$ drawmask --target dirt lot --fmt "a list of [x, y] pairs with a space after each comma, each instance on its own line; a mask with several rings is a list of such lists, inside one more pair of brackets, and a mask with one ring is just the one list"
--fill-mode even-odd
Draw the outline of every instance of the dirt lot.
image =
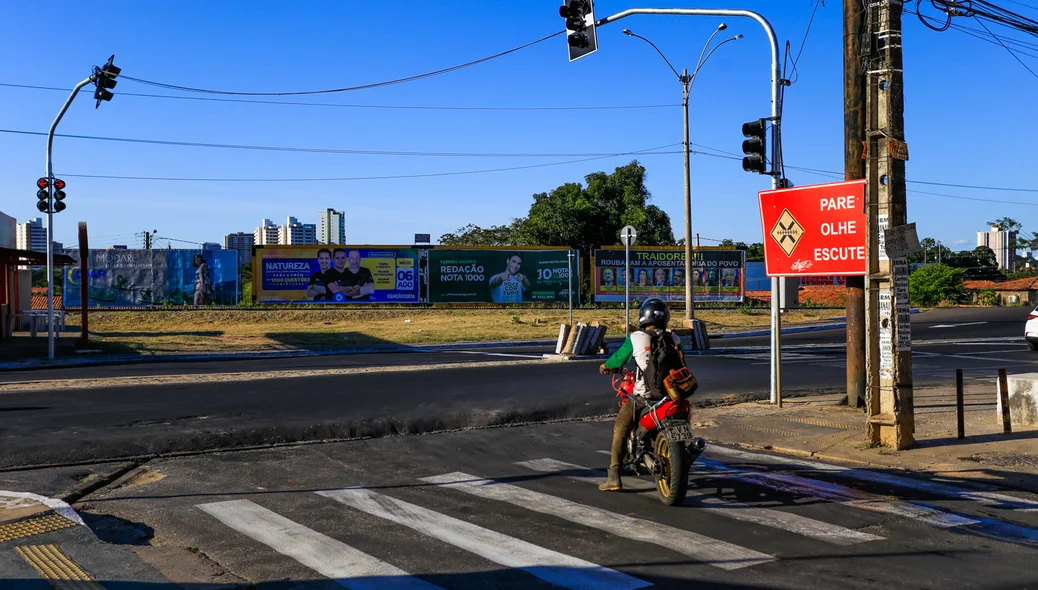
[[[125, 312], [91, 312], [90, 333], [106, 352], [160, 353], [348, 348], [392, 344], [431, 344], [436, 343], [552, 339], [557, 337], [559, 324], [568, 321], [568, 310], [517, 310], [499, 309], [477, 310], [304, 310], [287, 309], [283, 310], [202, 310]], [[767, 309], [699, 310], [697, 317], [706, 321], [712, 333], [767, 326], [770, 320]], [[599, 322], [611, 327], [610, 336], [622, 332], [623, 309], [574, 310], [576, 322]], [[784, 314], [783, 325], [819, 321], [844, 315], [840, 309], [805, 309]], [[78, 314], [69, 314], [68, 325], [79, 325]]]

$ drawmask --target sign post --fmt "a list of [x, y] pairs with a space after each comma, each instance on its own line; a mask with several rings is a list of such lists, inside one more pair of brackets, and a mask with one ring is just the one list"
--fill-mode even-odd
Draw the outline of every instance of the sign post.
[[625, 297], [625, 336], [629, 335], [629, 331], [630, 323], [629, 318], [630, 296], [630, 283], [631, 279], [630, 270], [630, 247], [636, 243], [637, 235], [636, 229], [632, 226], [628, 225], [623, 228], [620, 233], [621, 240], [625, 247], [625, 265], [624, 269]]
[[569, 321], [571, 328], [573, 325], [573, 274], [572, 270], [573, 250], [569, 249], [567, 253], [568, 263], [568, 285], [569, 307]]
[[[759, 192], [759, 198], [764, 246], [765, 270], [768, 277], [828, 276], [832, 275], [861, 276], [866, 275], [866, 252], [865, 179], [798, 187]], [[772, 347], [777, 351], [780, 345], [780, 325], [773, 300]], [[776, 371], [771, 401], [781, 406], [781, 391]], [[777, 289], [773, 288], [772, 298], [778, 297]]]

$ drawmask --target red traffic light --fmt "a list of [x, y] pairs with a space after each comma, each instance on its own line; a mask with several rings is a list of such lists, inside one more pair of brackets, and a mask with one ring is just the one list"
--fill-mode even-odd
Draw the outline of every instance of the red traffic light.
[[58, 190], [62, 190], [66, 187], [66, 183], [63, 180], [59, 179], [55, 179], [54, 182], [54, 188]]
[[44, 189], [48, 188], [49, 184], [49, 182], [47, 178], [39, 178], [36, 184], [38, 188], [43, 189]]

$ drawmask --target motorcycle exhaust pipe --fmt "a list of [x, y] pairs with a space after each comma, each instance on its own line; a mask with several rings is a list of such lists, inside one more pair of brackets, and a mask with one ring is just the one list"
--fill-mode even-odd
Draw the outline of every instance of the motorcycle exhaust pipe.
[[690, 455], [690, 465], [695, 462], [698, 458], [706, 449], [706, 441], [700, 437], [695, 437], [688, 446], [688, 451]]

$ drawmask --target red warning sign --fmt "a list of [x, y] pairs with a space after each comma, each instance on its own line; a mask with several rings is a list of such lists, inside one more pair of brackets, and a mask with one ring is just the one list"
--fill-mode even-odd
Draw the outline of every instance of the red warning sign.
[[864, 204], [865, 180], [849, 181], [765, 191], [759, 193], [766, 271], [767, 276], [865, 275], [866, 219]]

